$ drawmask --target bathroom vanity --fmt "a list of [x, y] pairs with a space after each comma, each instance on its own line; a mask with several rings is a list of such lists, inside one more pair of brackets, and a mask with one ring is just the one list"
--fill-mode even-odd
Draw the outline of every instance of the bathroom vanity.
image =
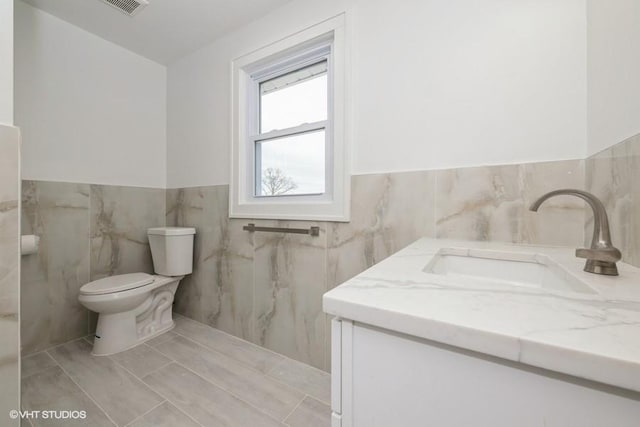
[[324, 310], [332, 316], [332, 427], [447, 426], [640, 426], [640, 269], [620, 263], [618, 277], [595, 275], [582, 271], [584, 263], [572, 249], [428, 239], [420, 240], [324, 295]]

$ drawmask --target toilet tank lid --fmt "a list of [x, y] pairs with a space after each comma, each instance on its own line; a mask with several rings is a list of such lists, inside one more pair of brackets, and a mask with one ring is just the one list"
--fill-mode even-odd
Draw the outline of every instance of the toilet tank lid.
[[171, 236], [188, 235], [192, 235], [196, 233], [196, 229], [192, 227], [157, 227], [153, 228], [148, 228], [148, 235], [158, 235]]
[[112, 276], [97, 280], [83, 285], [80, 289], [80, 293], [87, 295], [95, 295], [113, 293], [137, 288], [151, 283], [155, 280], [153, 276], [146, 273], [132, 273], [130, 274], [125, 274]]

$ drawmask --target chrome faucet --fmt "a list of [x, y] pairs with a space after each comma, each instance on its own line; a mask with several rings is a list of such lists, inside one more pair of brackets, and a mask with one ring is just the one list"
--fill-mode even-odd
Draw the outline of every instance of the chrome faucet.
[[537, 211], [541, 204], [549, 198], [559, 195], [571, 195], [581, 198], [587, 202], [593, 210], [594, 218], [594, 227], [592, 240], [590, 248], [586, 248], [576, 249], [576, 256], [587, 259], [584, 269], [584, 271], [597, 274], [618, 276], [618, 272], [616, 262], [621, 259], [621, 252], [612, 245], [610, 233], [608, 217], [604, 205], [597, 197], [590, 193], [581, 190], [571, 189], [562, 189], [547, 193], [534, 202], [530, 207], [530, 211]]

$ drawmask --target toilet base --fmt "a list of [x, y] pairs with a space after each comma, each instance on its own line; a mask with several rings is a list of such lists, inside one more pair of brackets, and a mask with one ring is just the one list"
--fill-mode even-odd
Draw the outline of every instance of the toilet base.
[[140, 339], [135, 340], [132, 344], [128, 343], [126, 344], [118, 342], [110, 342], [102, 338], [98, 339], [98, 328], [96, 331], [93, 348], [91, 352], [92, 356], [107, 356], [119, 353], [128, 350], [171, 330], [175, 327], [175, 322], [171, 321], [171, 324], [164, 328], [150, 335]]
[[99, 313], [92, 353], [95, 356], [107, 356], [127, 350], [172, 329], [175, 325], [172, 316], [172, 308], [173, 300], [180, 278], [153, 290], [145, 300], [139, 306], [132, 310], [116, 313]]

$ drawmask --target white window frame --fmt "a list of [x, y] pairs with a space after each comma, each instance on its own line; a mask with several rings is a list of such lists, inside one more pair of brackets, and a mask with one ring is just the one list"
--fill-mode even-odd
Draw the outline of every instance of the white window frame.
[[[350, 211], [350, 178], [348, 170], [348, 154], [346, 138], [346, 82], [344, 13], [232, 61], [232, 137], [229, 215], [233, 218], [340, 221], [349, 221]], [[256, 187], [259, 179], [256, 175], [256, 143], [284, 136], [308, 132], [325, 129], [325, 193], [318, 194], [266, 196], [256, 195]], [[259, 122], [259, 84], [274, 77], [323, 60], [327, 59], [328, 91], [328, 120], [262, 134], [257, 133]]]

